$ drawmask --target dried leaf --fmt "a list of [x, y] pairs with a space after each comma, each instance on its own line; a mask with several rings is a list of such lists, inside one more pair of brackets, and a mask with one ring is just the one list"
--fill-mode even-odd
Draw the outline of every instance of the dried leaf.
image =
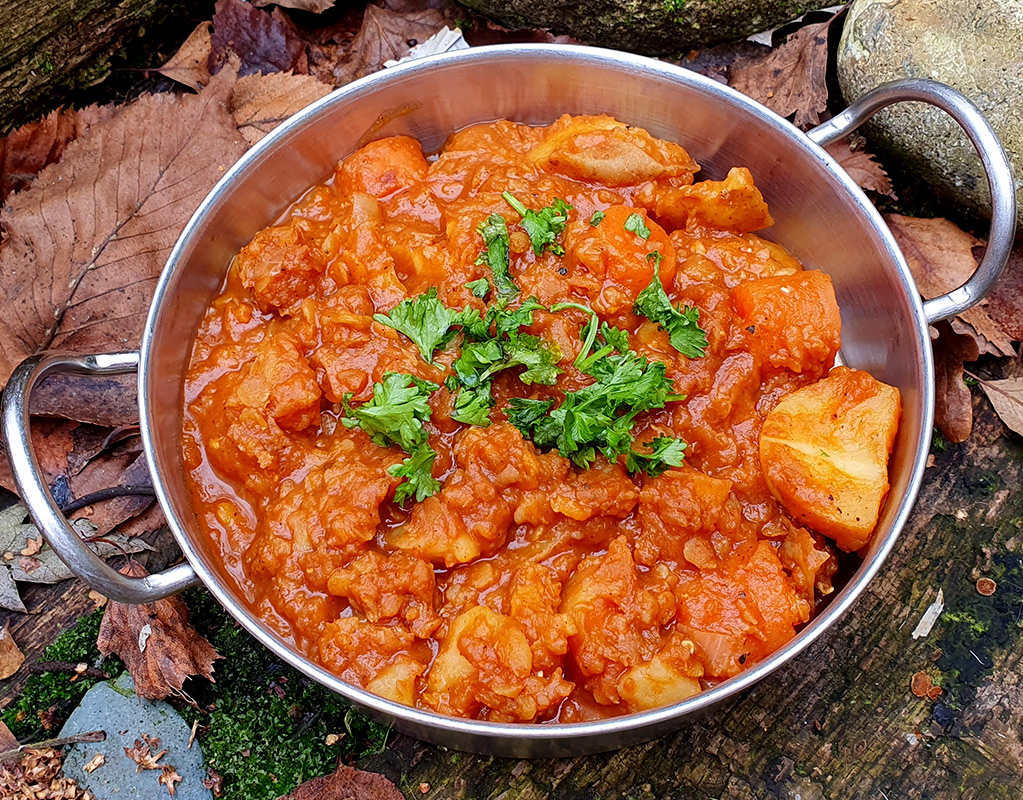
[[336, 0], [252, 0], [252, 4], [261, 8], [268, 6], [273, 5], [314, 13], [320, 13], [334, 7]]
[[921, 698], [936, 699], [941, 695], [943, 691], [940, 686], [934, 685], [930, 676], [925, 671], [919, 671], [912, 676], [911, 683], [911, 690], [914, 695]]
[[803, 27], [788, 37], [786, 42], [763, 56], [737, 60], [730, 71], [730, 85], [784, 117], [793, 117], [794, 124], [802, 128], [818, 124], [820, 120], [820, 113], [826, 109], [828, 96], [826, 77], [830, 27], [836, 16], [826, 22]]
[[[986, 300], [985, 305], [987, 313], [999, 328], [1014, 341], [1023, 341], [1023, 240], [1011, 250], [1006, 269]], [[974, 248], [974, 254], [978, 261], [983, 254], [983, 247]]]
[[[903, 252], [922, 296], [930, 299], [951, 291], [962, 285], [976, 271], [977, 263], [972, 250], [981, 242], [944, 218], [924, 219], [892, 214], [884, 217]], [[1011, 337], [991, 318], [983, 302], [959, 315], [953, 326], [958, 333], [975, 337], [981, 353], [1009, 356], [1015, 355]]]
[[291, 73], [275, 73], [268, 75], [247, 76], [239, 79], [232, 94], [229, 106], [239, 130], [249, 144], [254, 144], [278, 124], [311, 103], [331, 92], [331, 87], [308, 75], [295, 75]]
[[[155, 493], [145, 457], [141, 452], [141, 443], [135, 439], [133, 447], [122, 453], [114, 454], [106, 453], [93, 459], [81, 473], [70, 480], [72, 495], [76, 500], [98, 492], [109, 498], [75, 512], [75, 516], [87, 519], [95, 528], [95, 535], [103, 536], [123, 522], [139, 514], [152, 504]], [[120, 497], [116, 492], [124, 492]]]
[[862, 145], [854, 148], [848, 138], [825, 146], [828, 152], [861, 188], [897, 199], [890, 179], [881, 164], [876, 161], [876, 157], [865, 149]]
[[1007, 426], [1016, 433], [1023, 436], [1023, 375], [1005, 380], [995, 381], [981, 381], [980, 385], [998, 415]]
[[979, 358], [980, 352], [975, 337], [955, 332], [949, 322], [939, 322], [935, 327], [939, 333], [938, 338], [932, 342], [935, 366], [935, 425], [949, 441], [959, 443], [967, 440], [972, 430], [973, 412], [971, 394], [963, 379], [964, 363], [972, 362]]
[[[27, 511], [22, 505], [15, 505], [0, 512], [0, 552], [12, 554], [12, 558], [0, 560], [0, 607], [27, 613], [17, 591], [15, 581], [51, 584], [74, 577], [72, 573], [49, 547], [44, 545], [38, 553], [29, 557], [15, 555], [26, 549], [28, 540], [39, 540], [40, 534], [35, 525], [25, 522]], [[127, 537], [122, 534], [110, 533], [100, 540], [87, 545], [102, 557], [141, 552], [150, 547], [140, 539]], [[87, 537], [93, 535], [96, 529], [89, 520], [75, 520], [72, 524], [80, 536]]]
[[181, 227], [218, 177], [246, 148], [225, 106], [235, 77], [227, 70], [197, 96], [147, 95], [136, 100], [112, 119], [94, 125], [89, 135], [69, 144], [60, 162], [46, 170], [29, 190], [13, 196], [0, 214], [9, 238], [0, 248], [0, 303], [6, 311], [0, 321], [0, 380], [6, 380], [14, 366], [26, 356], [53, 346], [81, 353], [137, 347], [155, 281]]
[[[32, 440], [43, 478], [51, 487], [58, 478], [67, 474], [67, 455], [73, 448], [73, 433], [78, 426], [76, 422], [48, 419], [34, 419], [32, 426]], [[7, 458], [0, 459], [0, 485], [12, 492], [17, 491], [13, 476]]]
[[357, 769], [340, 764], [334, 773], [307, 781], [299, 786], [291, 793], [279, 800], [404, 800], [404, 797], [395, 784], [382, 775]]
[[[4, 680], [14, 675], [25, 661], [25, 657], [14, 641], [6, 623], [0, 630], [0, 680]], [[0, 752], [11, 748], [0, 746]], [[3, 731], [0, 731], [0, 738], [2, 738]]]
[[158, 763], [168, 751], [164, 750], [153, 753], [153, 749], [159, 749], [160, 739], [151, 739], [143, 734], [144, 741], [136, 738], [132, 747], [123, 748], [126, 756], [136, 764], [136, 774], [145, 770], [162, 770], [166, 766]]
[[209, 60], [212, 48], [210, 22], [201, 22], [193, 31], [179, 49], [157, 72], [198, 92], [209, 83], [210, 77]]
[[30, 410], [33, 415], [40, 416], [58, 417], [106, 427], [116, 427], [138, 423], [137, 375], [90, 376], [86, 378], [65, 374], [57, 374], [45, 377], [32, 393]]
[[[221, 656], [189, 623], [187, 608], [178, 596], [145, 605], [128, 605], [111, 601], [107, 606], [101, 625], [97, 642], [100, 652], [107, 655], [115, 651], [125, 663], [135, 683], [135, 691], [142, 698], [161, 699], [173, 693], [180, 695], [185, 678], [198, 674], [213, 681], [213, 662]], [[130, 562], [121, 572], [132, 577], [140, 577], [149, 573], [136, 563]], [[148, 625], [151, 629], [143, 651], [140, 647], [140, 632]]]
[[362, 25], [352, 44], [348, 56], [334, 68], [335, 85], [339, 86], [383, 68], [384, 62], [399, 59], [407, 55], [411, 47], [429, 38], [445, 25], [445, 13], [435, 9], [397, 13], [370, 4], [366, 9]]
[[162, 772], [158, 780], [159, 783], [166, 786], [171, 797], [175, 797], [175, 784], [183, 780], [174, 767], [170, 765], [163, 766]]
[[25, 189], [31, 184], [33, 178], [46, 166], [59, 160], [65, 148], [78, 135], [78, 115], [73, 109], [63, 110], [57, 109], [41, 120], [27, 124], [13, 131], [6, 137], [0, 139], [0, 204], [11, 193]]
[[264, 12], [241, 0], [217, 0], [212, 22], [211, 49], [208, 61], [209, 71], [215, 74], [229, 61], [232, 53], [240, 58], [239, 75], [243, 76], [258, 73], [289, 72], [308, 74], [308, 62], [305, 45], [289, 21], [277, 12], [273, 14]]
[[97, 752], [89, 762], [83, 765], [83, 769], [86, 773], [90, 774], [105, 764], [105, 755], [101, 752]]
[[18, 748], [19, 742], [2, 719], [0, 719], [0, 754]]
[[92, 800], [92, 794], [83, 790], [72, 780], [63, 776], [61, 770], [63, 760], [60, 751], [51, 747], [37, 747], [22, 751], [20, 760], [16, 763], [0, 763], [0, 797], [18, 800]]

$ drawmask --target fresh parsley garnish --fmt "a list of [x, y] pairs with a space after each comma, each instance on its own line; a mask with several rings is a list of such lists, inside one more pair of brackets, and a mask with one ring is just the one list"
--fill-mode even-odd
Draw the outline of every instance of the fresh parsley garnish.
[[522, 218], [521, 224], [529, 236], [535, 255], [540, 256], [545, 248], [558, 256], [564, 255], [564, 248], [558, 243], [557, 238], [564, 231], [569, 212], [574, 207], [561, 198], [555, 198], [551, 204], [537, 211], [528, 208], [510, 192], [506, 191], [501, 194], [504, 199]]
[[367, 433], [372, 441], [381, 446], [396, 445], [410, 455], [399, 465], [394, 465], [388, 469], [390, 475], [406, 479], [396, 489], [395, 500], [401, 504], [414, 493], [418, 502], [439, 490], [440, 484], [430, 472], [437, 453], [429, 446], [427, 432], [422, 424], [430, 418], [429, 396], [440, 387], [433, 383], [405, 373], [386, 373], [381, 383], [375, 383], [372, 398], [361, 406], [351, 407], [351, 394], [344, 396], [345, 415], [339, 420], [349, 429], [360, 428]]
[[464, 286], [469, 289], [472, 294], [477, 298], [485, 301], [490, 292], [489, 282], [485, 278], [481, 278], [467, 283]]
[[647, 254], [646, 259], [654, 263], [655, 267], [659, 267], [663, 259], [663, 256], [660, 250], [653, 250]]
[[652, 231], [646, 224], [642, 215], [638, 212], [634, 212], [628, 216], [624, 223], [624, 229], [631, 232], [645, 240], [650, 238]]
[[485, 249], [477, 258], [475, 264], [489, 266], [493, 277], [493, 285], [499, 296], [508, 297], [518, 294], [519, 290], [510, 273], [509, 234], [506, 221], [502, 215], [493, 212], [477, 227], [477, 231], [483, 237]]
[[677, 467], [682, 465], [687, 444], [681, 439], [664, 436], [659, 436], [647, 443], [651, 453], [641, 453], [631, 448], [626, 455], [626, 468], [630, 473], [643, 472], [655, 477], [661, 474], [670, 467]]
[[708, 341], [704, 330], [699, 327], [699, 308], [686, 306], [679, 310], [672, 305], [660, 280], [659, 263], [655, 265], [653, 278], [648, 286], [639, 294], [633, 308], [634, 313], [642, 315], [656, 323], [669, 334], [670, 343], [678, 351], [690, 358], [699, 358], [705, 356]]
[[613, 463], [625, 454], [627, 470], [649, 472], [677, 465], [680, 449], [678, 445], [657, 447], [649, 454], [635, 453], [630, 460], [633, 424], [637, 415], [652, 408], [662, 408], [667, 401], [681, 399], [672, 393], [664, 362], [652, 362], [628, 348], [628, 338], [625, 332], [601, 322], [592, 310], [577, 304], [561, 304], [552, 308], [578, 307], [589, 312], [592, 317], [579, 332], [585, 343], [575, 364], [584, 372], [595, 378], [595, 382], [578, 390], [566, 393], [563, 401], [555, 409], [554, 401], [523, 398], [512, 399], [506, 412], [509, 421], [538, 447], [553, 447], [580, 467], [589, 467], [599, 451]]
[[591, 227], [595, 227], [599, 225], [606, 215], [604, 211], [597, 210], [599, 211], [595, 211], [589, 220], [589, 224]]
[[387, 314], [374, 314], [374, 320], [400, 332], [413, 341], [418, 347], [424, 360], [432, 362], [434, 350], [445, 346], [456, 333], [451, 327], [460, 321], [462, 313], [444, 306], [438, 298], [437, 289], [432, 287], [426, 292], [413, 299], [404, 300], [396, 306]]
[[491, 391], [491, 385], [489, 381], [478, 384], [475, 388], [464, 387], [456, 394], [452, 419], [462, 423], [486, 427], [491, 424], [490, 413], [495, 404]]

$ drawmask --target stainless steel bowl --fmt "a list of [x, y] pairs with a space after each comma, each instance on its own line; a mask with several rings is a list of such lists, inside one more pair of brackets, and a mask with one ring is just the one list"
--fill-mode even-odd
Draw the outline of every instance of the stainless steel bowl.
[[[707, 78], [661, 62], [612, 51], [568, 46], [523, 45], [474, 49], [405, 64], [368, 77], [336, 91], [285, 122], [247, 153], [211, 191], [181, 234], [158, 284], [139, 352], [87, 356], [47, 354], [29, 359], [13, 374], [3, 397], [3, 434], [21, 494], [49, 544], [73, 570], [104, 595], [126, 602], [151, 602], [201, 581], [249, 632], [293, 667], [406, 733], [455, 748], [509, 756], [560, 756], [612, 749], [664, 734], [691, 716], [751, 686], [800, 653], [839, 619], [878, 571], [906, 521], [920, 485], [931, 438], [933, 411], [933, 366], [927, 325], [976, 304], [1003, 269], [1014, 234], [1015, 200], [1009, 165], [993, 132], [974, 106], [950, 88], [924, 80], [884, 85], [835, 118], [806, 134], [750, 99]], [[235, 253], [309, 187], [325, 178], [339, 160], [369, 140], [399, 133], [419, 138], [427, 151], [440, 149], [449, 134], [471, 124], [504, 118], [543, 125], [562, 115], [604, 113], [684, 145], [705, 168], [700, 177], [721, 178], [733, 165], [749, 166], [777, 221], [767, 233], [805, 263], [831, 274], [843, 315], [843, 360], [900, 389], [905, 410], [890, 464], [890, 495], [862, 565], [819, 615], [782, 649], [744, 673], [676, 705], [604, 721], [576, 724], [518, 725], [455, 719], [403, 706], [348, 685], [299, 654], [249, 612], [224, 575], [188, 501], [181, 447], [183, 381], [193, 336]], [[112, 373], [138, 370], [142, 436], [159, 501], [187, 561], [161, 574], [134, 580], [116, 573], [86, 547], [62, 518], [36, 464], [29, 435], [28, 400], [33, 386], [49, 372]], [[922, 100], [946, 110], [962, 125], [985, 161], [994, 202], [989, 245], [981, 266], [967, 284], [948, 295], [922, 303], [901, 252], [872, 204], [821, 146], [845, 136], [882, 107], [903, 100]]]

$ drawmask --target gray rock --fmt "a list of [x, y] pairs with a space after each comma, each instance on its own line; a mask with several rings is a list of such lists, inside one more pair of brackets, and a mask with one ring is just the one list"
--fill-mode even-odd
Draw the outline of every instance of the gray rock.
[[779, 26], [803, 13], [836, 4], [836, 0], [460, 0], [463, 4], [478, 10], [511, 28], [546, 28], [558, 34], [566, 34], [586, 43], [652, 54], [676, 54], [694, 47], [728, 41]]
[[[116, 800], [122, 798], [138, 798], [148, 800], [170, 796], [165, 786], [158, 783], [160, 770], [136, 771], [136, 764], [124, 754], [144, 734], [161, 739], [159, 749], [167, 751], [158, 763], [173, 765], [183, 780], [175, 785], [175, 800], [212, 800], [212, 792], [202, 784], [207, 775], [202, 754], [197, 741], [188, 749], [190, 728], [168, 703], [140, 700], [135, 694], [131, 677], [126, 673], [116, 680], [101, 682], [89, 690], [60, 733], [61, 737], [102, 729], [108, 735], [104, 742], [74, 745], [65, 755], [63, 773], [93, 794], [96, 800]], [[98, 753], [103, 753], [106, 762], [90, 774], [82, 769]]]
[[[1023, 183], [1023, 0], [854, 0], [846, 21], [838, 52], [838, 77], [845, 99], [851, 102], [884, 81], [907, 77], [931, 78], [951, 85], [973, 100], [983, 111], [999, 135], [1014, 167], [1018, 191]], [[917, 104], [900, 104], [877, 115], [867, 134], [883, 154], [897, 158], [909, 174], [918, 176], [946, 200], [987, 216], [990, 212], [990, 198], [981, 163], [963, 132], [942, 112]], [[1023, 205], [1019, 206], [1018, 220], [1023, 226]]]

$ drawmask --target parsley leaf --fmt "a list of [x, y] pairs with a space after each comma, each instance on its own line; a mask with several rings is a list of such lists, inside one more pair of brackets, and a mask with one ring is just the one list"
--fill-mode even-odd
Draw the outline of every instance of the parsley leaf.
[[653, 278], [648, 286], [639, 294], [633, 308], [634, 313], [642, 315], [656, 323], [664, 330], [668, 332], [671, 345], [678, 351], [689, 358], [699, 358], [705, 356], [708, 343], [705, 331], [699, 327], [699, 308], [684, 306], [681, 311], [673, 306], [664, 290], [659, 274], [659, 265], [655, 265]]
[[374, 443], [383, 446], [395, 444], [410, 454], [427, 436], [422, 423], [429, 419], [431, 411], [428, 402], [430, 393], [438, 389], [438, 385], [405, 373], [386, 373], [381, 383], [375, 383], [373, 396], [369, 401], [356, 408], [351, 408], [345, 400], [346, 415], [340, 421], [349, 429], [359, 427], [366, 432]]
[[538, 383], [553, 386], [560, 371], [557, 365], [560, 359], [560, 353], [550, 347], [539, 337], [527, 334], [513, 334], [504, 346], [506, 367], [524, 366], [528, 368], [518, 376], [522, 383], [527, 384]]
[[485, 278], [481, 278], [467, 283], [465, 285], [474, 296], [485, 301], [490, 292], [489, 282]]
[[529, 236], [535, 255], [540, 256], [546, 247], [556, 256], [564, 255], [564, 248], [557, 242], [557, 238], [564, 230], [568, 217], [568, 213], [574, 207], [561, 198], [555, 198], [551, 204], [537, 211], [528, 208], [508, 191], [501, 194], [505, 200], [522, 218], [521, 224]]
[[500, 296], [513, 296], [520, 292], [510, 275], [509, 235], [506, 221], [501, 214], [491, 213], [476, 229], [484, 240], [485, 250], [477, 257], [476, 264], [489, 266], [493, 276], [493, 286]]
[[655, 477], [661, 474], [668, 468], [681, 466], [687, 445], [683, 440], [665, 436], [658, 436], [646, 444], [653, 451], [649, 453], [643, 453], [630, 449], [626, 456], [626, 468], [631, 473], [642, 472]]
[[463, 423], [486, 427], [491, 424], [490, 413], [495, 404], [492, 395], [490, 382], [479, 383], [473, 390], [467, 387], [461, 389], [455, 398], [454, 409], [452, 413], [452, 419]]
[[413, 341], [418, 347], [425, 361], [432, 362], [434, 351], [438, 348], [443, 348], [455, 334], [451, 327], [459, 322], [462, 314], [443, 305], [439, 298], [435, 287], [415, 298], [403, 300], [387, 314], [374, 314], [374, 320], [400, 332]]
[[650, 238], [652, 231], [645, 223], [643, 216], [639, 212], [634, 212], [628, 217], [624, 223], [625, 230], [635, 233], [636, 235], [645, 240]]
[[438, 454], [424, 440], [401, 464], [395, 464], [388, 468], [388, 473], [394, 477], [406, 479], [397, 488], [395, 492], [395, 500], [398, 504], [402, 504], [414, 494], [417, 503], [440, 490], [441, 484], [432, 474], [432, 467]]
[[604, 211], [597, 210], [599, 211], [595, 211], [589, 220], [589, 224], [591, 227], [595, 227], [599, 225], [606, 215]]
[[346, 415], [339, 420], [349, 429], [358, 427], [367, 433], [372, 441], [380, 446], [397, 445], [410, 455], [401, 464], [390, 467], [388, 471], [392, 476], [405, 478], [404, 482], [398, 486], [395, 496], [397, 502], [402, 503], [415, 492], [417, 502], [439, 490], [441, 484], [432, 477], [431, 469], [437, 454], [430, 446], [423, 423], [430, 418], [429, 395], [440, 387], [436, 384], [406, 373], [386, 373], [381, 383], [375, 383], [373, 395], [369, 401], [356, 408], [350, 406], [351, 394], [344, 397]]
[[538, 400], [526, 398], [511, 398], [506, 413], [509, 421], [522, 432], [524, 436], [533, 437], [538, 426], [543, 422], [554, 403], [554, 400]]

